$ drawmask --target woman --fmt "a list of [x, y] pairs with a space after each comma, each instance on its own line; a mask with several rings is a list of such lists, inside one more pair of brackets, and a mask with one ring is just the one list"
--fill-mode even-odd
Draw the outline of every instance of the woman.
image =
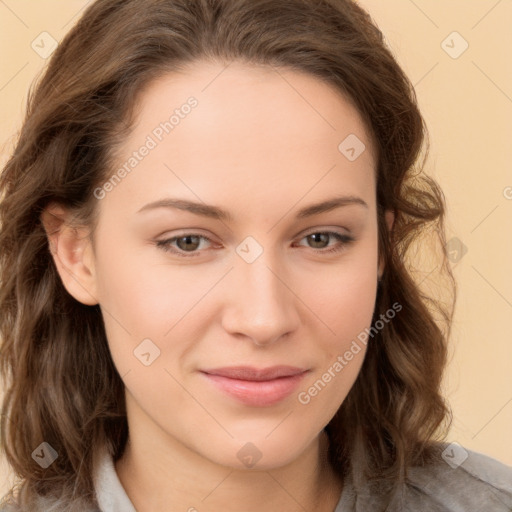
[[[451, 412], [440, 393], [452, 308], [424, 295], [407, 266], [408, 249], [424, 228], [432, 228], [444, 248], [444, 198], [435, 181], [423, 175], [417, 161], [427, 133], [411, 87], [367, 13], [349, 0], [100, 0], [92, 4], [55, 53], [32, 97], [17, 148], [1, 174], [1, 366], [6, 385], [0, 436], [8, 461], [21, 478], [19, 489], [6, 497], [4, 510], [215, 511], [511, 510], [512, 504], [512, 469], [488, 457], [440, 441], [449, 426]], [[442, 269], [453, 280], [443, 251]], [[434, 319], [440, 314], [448, 329]]]

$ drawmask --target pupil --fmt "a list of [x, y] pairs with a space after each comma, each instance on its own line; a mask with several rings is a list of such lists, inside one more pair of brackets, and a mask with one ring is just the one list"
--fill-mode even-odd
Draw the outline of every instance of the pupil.
[[322, 244], [322, 240], [321, 238], [323, 237], [325, 243], [327, 241], [325, 240], [328, 236], [327, 234], [323, 233], [317, 233], [310, 235], [310, 236], [315, 244], [318, 243]]
[[[186, 237], [182, 237], [177, 240], [178, 246], [183, 250], [192, 249], [192, 250], [196, 249], [199, 245], [199, 241], [197, 236], [184, 236]], [[180, 244], [180, 241], [186, 241], [186, 243], [184, 244]], [[194, 239], [198, 241], [195, 243], [190, 241]], [[189, 245], [192, 244], [192, 247]]]

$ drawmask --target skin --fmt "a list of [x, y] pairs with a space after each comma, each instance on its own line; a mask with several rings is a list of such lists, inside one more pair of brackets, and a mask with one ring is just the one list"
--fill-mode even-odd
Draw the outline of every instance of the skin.
[[[162, 76], [145, 90], [138, 101], [136, 127], [117, 152], [116, 163], [121, 167], [154, 129], [192, 95], [200, 103], [120, 184], [98, 201], [99, 221], [92, 244], [87, 229], [71, 229], [67, 222], [69, 213], [58, 205], [50, 205], [43, 217], [57, 267], [67, 291], [83, 304], [100, 304], [112, 357], [125, 385], [130, 438], [125, 453], [115, 466], [121, 482], [139, 512], [165, 510], [171, 502], [174, 510], [223, 511], [260, 511], [263, 502], [266, 510], [297, 511], [333, 511], [344, 485], [327, 464], [327, 440], [323, 430], [347, 396], [361, 368], [365, 347], [306, 406], [298, 401], [298, 392], [307, 391], [349, 347], [358, 334], [370, 326], [375, 303], [378, 277], [384, 271], [378, 260], [375, 161], [372, 145], [359, 113], [337, 90], [313, 77], [295, 71], [232, 63], [227, 67], [218, 63], [197, 62], [182, 72]], [[283, 364], [309, 369], [297, 390], [274, 406], [247, 406], [218, 390], [198, 370], [243, 364], [259, 368]], [[225, 222], [176, 209], [160, 208], [137, 213], [145, 204], [168, 197], [202, 202], [228, 210], [234, 219]], [[294, 217], [301, 208], [342, 195], [359, 196], [368, 206], [352, 204], [304, 218]], [[350, 134], [355, 134], [367, 147], [355, 161], [349, 161], [337, 147]], [[170, 243], [177, 252], [196, 251], [200, 256], [180, 257], [157, 246], [155, 242], [192, 233], [211, 238]], [[147, 337], [160, 349], [160, 356], [147, 367], [134, 356], [134, 350]], [[235, 250], [250, 235], [264, 252], [249, 264]], [[236, 454], [250, 441], [262, 455], [255, 466], [249, 469]], [[307, 237], [327, 230], [354, 237], [353, 243], [343, 244], [334, 237]], [[389, 228], [394, 216], [387, 214]], [[336, 246], [339, 252], [324, 252]]]

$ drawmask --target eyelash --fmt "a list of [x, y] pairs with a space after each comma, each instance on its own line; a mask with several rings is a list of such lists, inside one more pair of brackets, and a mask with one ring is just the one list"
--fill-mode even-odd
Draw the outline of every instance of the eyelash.
[[[212, 243], [212, 240], [206, 236], [196, 233], [185, 233], [185, 234], [168, 239], [159, 241], [156, 242], [156, 246], [165, 252], [169, 252], [178, 256], [187, 258], [200, 256], [201, 255], [200, 251], [194, 251], [189, 253], [172, 248], [171, 243], [180, 239], [188, 237], [198, 237], [211, 243]], [[356, 240], [348, 235], [330, 231], [316, 231], [304, 235], [301, 240], [315, 234], [323, 234], [330, 235], [338, 240], [341, 245], [336, 245], [328, 249], [318, 249], [310, 248], [314, 251], [323, 254], [337, 253], [346, 249], [348, 245], [349, 245]]]

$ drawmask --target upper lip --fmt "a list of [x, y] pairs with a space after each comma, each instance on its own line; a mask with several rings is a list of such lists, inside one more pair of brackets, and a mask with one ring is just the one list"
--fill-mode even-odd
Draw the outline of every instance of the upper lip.
[[277, 378], [293, 376], [303, 373], [308, 370], [302, 368], [282, 365], [258, 369], [248, 366], [227, 367], [202, 370], [205, 373], [239, 380], [258, 381], [263, 381], [272, 380]]

